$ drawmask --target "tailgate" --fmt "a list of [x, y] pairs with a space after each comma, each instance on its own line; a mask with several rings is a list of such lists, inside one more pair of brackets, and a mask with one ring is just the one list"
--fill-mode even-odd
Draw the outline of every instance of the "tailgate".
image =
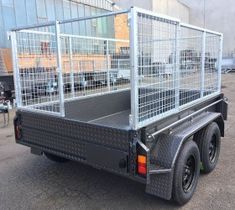
[[21, 110], [17, 112], [16, 122], [15, 123], [20, 125], [21, 136], [17, 143], [23, 144], [40, 150], [45, 151], [74, 160], [85, 162], [96, 167], [114, 171], [121, 173], [127, 172], [127, 169], [120, 167], [120, 162], [127, 161], [129, 152], [129, 131], [116, 129], [70, 120], [63, 118], [36, 113], [29, 112]]

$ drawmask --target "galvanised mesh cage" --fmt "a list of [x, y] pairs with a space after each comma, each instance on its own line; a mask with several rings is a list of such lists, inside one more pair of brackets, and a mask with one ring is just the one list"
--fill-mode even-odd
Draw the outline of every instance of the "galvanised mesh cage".
[[220, 92], [221, 80], [222, 34], [185, 24], [175, 19], [137, 8], [131, 8], [130, 10], [114, 12], [87, 17], [20, 28], [12, 30], [11, 35], [17, 102], [18, 108], [50, 114], [54, 114], [65, 117], [65, 102], [71, 100], [78, 100], [89, 97], [94, 97], [98, 95], [109, 94], [120, 91], [130, 91], [131, 95], [130, 101], [129, 120], [130, 128], [135, 129], [143, 127], [180, 111], [194, 104], [215, 96]]
[[177, 22], [170, 20], [164, 19], [160, 17], [150, 16], [144, 13], [137, 12], [136, 23], [137, 21], [137, 57], [138, 55], [137, 66], [138, 72], [135, 74], [139, 77], [136, 81], [136, 90], [138, 90], [138, 109], [137, 107], [138, 115], [138, 122], [141, 123], [154, 118], [156, 116], [160, 117], [176, 108], [176, 99], [178, 93], [176, 87], [176, 83], [178, 79], [176, 73], [176, 58], [177, 48], [175, 40], [177, 39]]
[[132, 51], [131, 62], [132, 62], [131, 77], [132, 84], [131, 89], [132, 95], [131, 104], [131, 122], [132, 128], [137, 129], [148, 125], [156, 121], [178, 112], [186, 108], [216, 95], [220, 92], [221, 80], [222, 35], [222, 34], [214, 32], [204, 29], [181, 23], [179, 20], [167, 17], [143, 10], [134, 8], [131, 13], [132, 22], [131, 27], [130, 47]]
[[13, 59], [18, 62], [15, 62], [15, 83], [16, 91], [17, 103], [19, 107], [26, 107], [35, 111], [40, 111], [38, 110], [59, 114], [64, 111], [60, 105], [59, 101], [61, 93], [58, 91], [50, 92], [50, 89], [53, 84], [56, 84], [56, 86], [61, 85], [58, 81], [61, 73], [58, 69], [58, 55], [57, 44], [56, 29], [55, 24], [51, 26], [44, 26], [38, 27], [28, 30], [22, 30], [12, 33], [11, 40], [12, 38]]
[[65, 116], [64, 103], [68, 100], [78, 99], [105, 94], [130, 89], [130, 57], [128, 17], [127, 12], [117, 12], [91, 17], [78, 19], [32, 26], [25, 28], [17, 29], [11, 32], [12, 45], [14, 62], [17, 103], [19, 108], [50, 114]]

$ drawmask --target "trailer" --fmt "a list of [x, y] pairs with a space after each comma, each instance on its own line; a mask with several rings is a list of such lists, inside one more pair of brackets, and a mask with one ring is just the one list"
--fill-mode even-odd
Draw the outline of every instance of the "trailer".
[[[196, 188], [200, 172], [209, 173], [214, 170], [219, 158], [221, 139], [224, 135], [224, 122], [227, 118], [227, 102], [221, 91], [221, 65], [223, 34], [185, 24], [176, 19], [133, 7], [131, 9], [64, 21], [58, 21], [13, 29], [10, 36], [12, 44], [12, 53], [14, 64], [14, 74], [17, 104], [17, 110], [14, 122], [16, 143], [30, 147], [33, 154], [44, 155], [55, 162], [77, 161], [136, 181], [145, 184], [147, 193], [168, 200], [172, 199], [179, 204], [184, 204], [190, 200]], [[37, 87], [33, 89], [39, 92], [38, 97], [32, 97], [27, 89], [38, 82], [46, 84], [56, 78], [59, 89], [51, 94], [41, 94]], [[76, 83], [84, 72], [98, 72], [103, 73], [103, 77], [99, 76], [100, 84], [90, 83], [89, 88], [76, 88]], [[113, 33], [112, 37], [101, 37], [96, 26], [102, 21], [108, 22]], [[85, 35], [71, 29], [72, 25], [78, 26], [82, 24], [92, 24], [94, 30], [89, 34]], [[112, 82], [116, 72], [121, 72], [123, 79]], [[70, 92], [64, 89], [65, 75], [70, 86]], [[42, 43], [48, 41], [46, 53], [41, 49]], [[31, 69], [30, 75], [25, 76], [23, 69]], [[167, 77], [161, 75], [163, 71], [169, 72]], [[48, 67], [56, 71], [47, 71]], [[37, 71], [38, 67], [45, 71]]]

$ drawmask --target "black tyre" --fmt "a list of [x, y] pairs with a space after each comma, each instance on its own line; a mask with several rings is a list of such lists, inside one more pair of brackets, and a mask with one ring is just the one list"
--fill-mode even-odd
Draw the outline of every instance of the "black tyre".
[[219, 158], [221, 142], [221, 135], [220, 130], [217, 123], [213, 122], [205, 128], [198, 132], [194, 137], [195, 142], [197, 143], [200, 151], [200, 156], [202, 164], [202, 169], [200, 170], [204, 173], [209, 173], [214, 170], [217, 164]]
[[184, 144], [184, 145], [180, 153], [175, 166], [172, 195], [173, 200], [180, 205], [182, 205], [186, 203], [190, 200], [193, 195], [197, 185], [200, 172], [200, 155], [198, 147], [194, 141], [189, 141]]
[[52, 161], [60, 163], [64, 163], [70, 161], [68, 159], [61, 157], [48, 153], [44, 153], [47, 158]]

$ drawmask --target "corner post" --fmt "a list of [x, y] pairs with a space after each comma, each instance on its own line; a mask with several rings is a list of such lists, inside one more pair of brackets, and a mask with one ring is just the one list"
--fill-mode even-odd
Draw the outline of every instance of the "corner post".
[[22, 107], [22, 95], [21, 86], [20, 71], [19, 66], [18, 55], [17, 42], [16, 31], [12, 31], [11, 30], [10, 35], [12, 50], [12, 55], [13, 65], [14, 79], [15, 91], [16, 99], [16, 103], [17, 107]]
[[60, 29], [60, 25], [59, 21], [56, 21], [55, 28], [56, 43], [57, 57], [57, 73], [58, 77], [59, 95], [60, 113], [63, 118], [65, 116], [64, 103], [64, 92], [63, 87], [64, 89], [63, 80], [63, 73], [61, 51], [61, 42]]
[[138, 64], [138, 33], [137, 12], [136, 8], [131, 8], [130, 19], [130, 48], [131, 68], [131, 111], [130, 122], [131, 128], [135, 130], [138, 129], [139, 116], [139, 112], [138, 110], [139, 106], [138, 97], [138, 85], [139, 81]]
[[107, 72], [107, 83], [109, 93], [111, 89], [110, 82], [110, 59], [109, 55], [110, 57], [109, 48], [109, 42], [110, 41], [106, 40], [106, 58]]
[[176, 23], [175, 32], [175, 56], [174, 67], [175, 75], [174, 73], [175, 79], [174, 77], [175, 88], [175, 109], [178, 110], [180, 106], [180, 74], [180, 30], [180, 24], [178, 23]]
[[219, 52], [218, 67], [218, 90], [220, 93], [221, 89], [221, 72], [222, 64], [223, 48], [223, 34], [221, 34], [220, 37], [220, 41]]

